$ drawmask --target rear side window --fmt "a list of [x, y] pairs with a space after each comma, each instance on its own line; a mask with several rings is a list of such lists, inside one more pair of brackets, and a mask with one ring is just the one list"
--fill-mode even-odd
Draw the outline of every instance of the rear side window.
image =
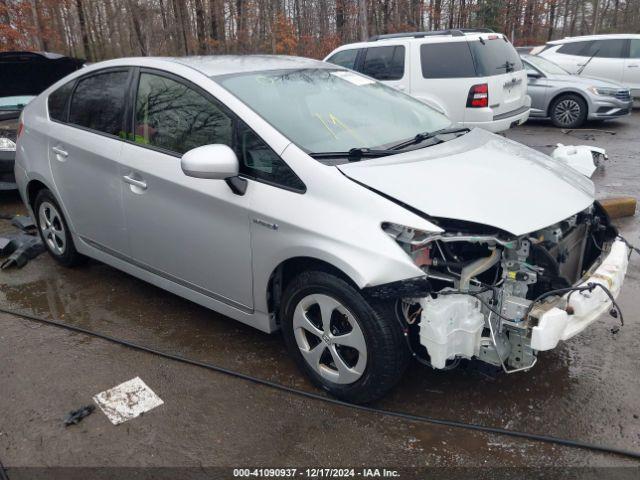
[[573, 42], [567, 43], [561, 46], [557, 51], [559, 53], [569, 55], [583, 56], [585, 54], [583, 53], [589, 46], [589, 45], [593, 43], [592, 41], [582, 41], [578, 42]]
[[336, 65], [351, 69], [354, 69], [355, 63], [359, 50], [360, 49], [351, 49], [349, 50], [345, 50], [338, 52], [329, 58], [327, 61]]
[[60, 87], [49, 95], [48, 102], [48, 106], [49, 116], [52, 120], [56, 120], [62, 122], [66, 122], [67, 110], [67, 103], [75, 82], [73, 81]]
[[632, 58], [640, 58], [640, 40], [636, 39], [632, 39], [630, 42], [630, 53], [629, 57]]
[[626, 47], [626, 39], [610, 39], [608, 40], [600, 40], [594, 41], [583, 51], [582, 55], [587, 57], [608, 58], [624, 58], [624, 51]]
[[129, 73], [128, 71], [113, 71], [94, 75], [79, 80], [71, 100], [69, 115], [69, 123], [104, 133], [117, 136], [123, 136], [123, 124]]
[[522, 62], [519, 55], [511, 43], [500, 37], [492, 39], [486, 39], [482, 42], [479, 40], [469, 42], [476, 67], [477, 76], [490, 76], [499, 75], [515, 71], [519, 71], [523, 69]]
[[378, 80], [399, 80], [404, 76], [405, 58], [405, 46], [385, 46], [383, 47], [375, 47], [366, 49], [365, 58], [361, 70], [363, 74], [370, 76]]
[[457, 42], [422, 44], [420, 48], [422, 73], [424, 78], [448, 78], [471, 77], [477, 76], [469, 47], [466, 41]]
[[233, 121], [217, 103], [185, 84], [163, 76], [143, 72], [140, 77], [135, 108], [134, 142], [149, 145], [180, 154], [200, 146], [211, 144], [224, 144], [232, 147]]

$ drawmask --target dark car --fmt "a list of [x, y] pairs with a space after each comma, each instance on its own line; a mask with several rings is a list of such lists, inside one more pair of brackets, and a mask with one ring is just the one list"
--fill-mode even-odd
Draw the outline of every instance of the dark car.
[[21, 111], [31, 100], [49, 86], [70, 73], [82, 67], [84, 60], [67, 57], [58, 54], [43, 52], [1, 52], [0, 57], [0, 190], [12, 190], [17, 188], [13, 172], [15, 158], [17, 130]]

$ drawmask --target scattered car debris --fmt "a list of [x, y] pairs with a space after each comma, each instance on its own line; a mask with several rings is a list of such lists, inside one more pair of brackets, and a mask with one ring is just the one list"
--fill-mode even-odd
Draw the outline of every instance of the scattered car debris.
[[96, 395], [92, 398], [113, 424], [118, 425], [132, 419], [165, 403], [138, 377], [135, 378]]
[[559, 143], [555, 149], [551, 153], [552, 158], [563, 162], [582, 174], [590, 178], [603, 161], [609, 160], [605, 150], [601, 148], [583, 145], [576, 146], [574, 145], [564, 145]]
[[30, 233], [35, 233], [36, 229], [36, 225], [34, 221], [30, 216], [16, 215], [11, 220], [11, 224], [16, 227], [25, 232]]
[[581, 128], [579, 129], [563, 129], [560, 131], [564, 134], [567, 134], [571, 135], [575, 132], [581, 133], [582, 132], [594, 132], [606, 134], [611, 135], [615, 135], [618, 133], [616, 132], [611, 130], [595, 129]]
[[5, 237], [0, 237], [0, 256], [4, 257], [10, 254], [14, 251], [14, 244], [12, 240], [12, 239]]
[[22, 233], [19, 234], [0, 237], [0, 256], [9, 256], [0, 265], [0, 269], [4, 270], [12, 267], [21, 268], [25, 266], [28, 261], [36, 257], [45, 251], [45, 247], [40, 238], [32, 235]]
[[72, 411], [64, 418], [64, 425], [66, 426], [75, 425], [81, 422], [84, 418], [93, 413], [95, 409], [95, 405], [88, 405]]

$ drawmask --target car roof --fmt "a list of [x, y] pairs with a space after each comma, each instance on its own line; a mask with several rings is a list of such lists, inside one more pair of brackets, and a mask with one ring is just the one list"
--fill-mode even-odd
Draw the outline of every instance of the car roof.
[[278, 55], [213, 55], [209, 56], [198, 56], [163, 58], [161, 59], [185, 65], [192, 68], [210, 77], [232, 74], [250, 72], [307, 68], [340, 68], [318, 60], [301, 57]]
[[640, 39], [640, 34], [600, 34], [596, 35], [590, 35], [571, 37], [565, 37], [564, 39], [560, 39], [547, 42], [547, 44], [555, 45], [580, 41], [598, 40], [611, 39]]
[[334, 50], [332, 53], [345, 49], [364, 48], [383, 45], [397, 45], [402, 44], [408, 41], [417, 41], [423, 44], [425, 41], [439, 39], [438, 42], [442, 42], [443, 38], [450, 41], [457, 41], [476, 40], [484, 37], [494, 35], [502, 38], [505, 35], [488, 29], [454, 29], [448, 30], [417, 32], [409, 32], [389, 34], [377, 35], [371, 37], [366, 41], [353, 43], [342, 45]]

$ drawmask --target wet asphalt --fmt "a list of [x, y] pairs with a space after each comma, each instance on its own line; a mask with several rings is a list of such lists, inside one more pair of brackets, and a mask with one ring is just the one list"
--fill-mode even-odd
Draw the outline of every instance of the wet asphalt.
[[[445, 466], [630, 466], [636, 463], [616, 456], [383, 417], [305, 399], [74, 333], [0, 314], [0, 460], [8, 467], [41, 466], [276, 466], [377, 466], [400, 467]], [[396, 389], [375, 406], [383, 408], [582, 440], [640, 451], [640, 311], [640, 257], [634, 257], [619, 301], [627, 322], [617, 335], [609, 331], [618, 321], [605, 316], [586, 331], [552, 351], [541, 353], [534, 370], [522, 374], [489, 376], [472, 367], [448, 372], [434, 372], [413, 363]], [[280, 336], [263, 334], [95, 261], [74, 270], [60, 267], [44, 253], [20, 270], [0, 271], [0, 305], [48, 317], [299, 388], [316, 391], [298, 371], [286, 353]], [[610, 159], [594, 176], [599, 199], [622, 194], [640, 197], [640, 110], [631, 117], [607, 123], [588, 125], [589, 129], [565, 133], [542, 121], [512, 129], [506, 136], [547, 152], [557, 143], [598, 145], [607, 149]], [[98, 410], [78, 425], [66, 429], [61, 422], [67, 411], [92, 403], [92, 395], [139, 375], [166, 402], [162, 406], [117, 428]], [[640, 229], [635, 217], [616, 222], [630, 241], [640, 244]], [[0, 213], [24, 213], [17, 195], [0, 194]], [[0, 233], [16, 231], [6, 221], [0, 220]], [[545, 192], [522, 192], [534, 196]]]

